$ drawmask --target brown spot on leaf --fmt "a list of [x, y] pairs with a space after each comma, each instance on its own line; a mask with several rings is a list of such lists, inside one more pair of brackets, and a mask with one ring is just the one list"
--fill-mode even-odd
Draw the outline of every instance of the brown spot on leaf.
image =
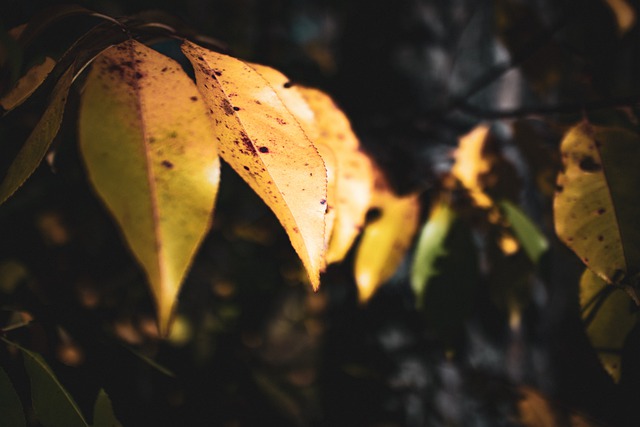
[[601, 215], [605, 213], [606, 211], [606, 209], [604, 208], [600, 208], [595, 212], [599, 215]]
[[139, 80], [140, 79], [143, 77], [143, 74], [139, 72], [136, 71], [134, 75], [134, 78]]
[[368, 210], [365, 217], [365, 221], [366, 223], [370, 223], [375, 221], [379, 219], [382, 215], [382, 210], [379, 208], [375, 207]]
[[221, 102], [221, 106], [224, 112], [227, 116], [233, 115], [234, 113], [233, 109], [230, 104], [226, 101]]
[[240, 111], [240, 108], [236, 106], [234, 106], [233, 109], [235, 111]]
[[269, 153], [269, 148], [265, 146], [260, 146], [258, 150], [262, 153]]
[[161, 163], [163, 167], [167, 168], [168, 169], [172, 169], [174, 165], [173, 164], [173, 163], [167, 160], [163, 160]]
[[322, 199], [320, 202], [321, 205], [327, 204], [325, 203], [327, 202], [326, 199]]
[[603, 235], [598, 235], [597, 240], [598, 238], [598, 241], [602, 242], [604, 239]]
[[286, 121], [281, 118], [276, 118], [276, 120], [279, 124], [284, 125], [288, 124], [287, 123]]
[[195, 102], [196, 101], [199, 99], [195, 96], [191, 96], [190, 99], [190, 100]]
[[289, 88], [290, 88], [295, 84], [291, 81], [289, 81], [285, 83], [284, 82], [283, 87], [288, 89]]
[[248, 171], [251, 169], [247, 166], [242, 167], [247, 171]]

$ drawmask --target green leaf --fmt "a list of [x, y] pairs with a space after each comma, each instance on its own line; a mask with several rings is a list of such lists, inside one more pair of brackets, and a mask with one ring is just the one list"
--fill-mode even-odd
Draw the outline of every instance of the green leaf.
[[26, 426], [26, 422], [23, 407], [19, 397], [12, 384], [8, 376], [4, 370], [0, 367], [0, 425], [4, 426], [19, 427]]
[[540, 232], [535, 224], [516, 206], [507, 200], [503, 200], [499, 204], [515, 235], [529, 258], [534, 264], [538, 263], [541, 257], [549, 248], [548, 242], [544, 235]]
[[209, 229], [219, 182], [219, 162], [213, 125], [201, 96], [194, 83], [175, 61], [135, 41], [126, 41], [104, 51], [96, 60], [88, 76], [80, 107], [79, 138], [81, 151], [91, 183], [116, 220], [128, 245], [146, 273], [156, 304], [160, 332], [164, 337], [168, 334], [179, 291], [196, 251]]
[[46, 427], [89, 427], [75, 402], [71, 396], [58, 380], [53, 372], [40, 355], [19, 346], [17, 346], [23, 354], [25, 367], [27, 371], [30, 381], [33, 406], [40, 423]]
[[608, 283], [622, 285], [638, 300], [635, 289], [640, 271], [640, 228], [637, 223], [640, 216], [640, 169], [637, 164], [640, 157], [640, 136], [636, 133], [623, 128], [601, 127], [584, 122], [569, 130], [562, 142], [561, 149], [564, 171], [559, 174], [554, 202], [555, 228], [560, 239], [575, 252], [590, 269]]
[[121, 427], [122, 425], [117, 419], [114, 413], [111, 401], [109, 397], [103, 389], [100, 389], [94, 406], [93, 427]]
[[70, 87], [73, 81], [75, 68], [71, 66], [59, 79], [53, 91], [49, 105], [24, 144], [9, 168], [0, 186], [0, 204], [5, 202], [29, 177], [36, 169], [46, 154], [60, 127]]
[[464, 222], [457, 218], [456, 214], [446, 202], [441, 201], [436, 204], [421, 232], [412, 264], [411, 275], [411, 284], [416, 296], [416, 306], [422, 313], [428, 329], [439, 337], [448, 347], [454, 347], [457, 340], [462, 335], [464, 323], [472, 309], [473, 297], [478, 279], [478, 266], [477, 255], [470, 230]]
[[608, 284], [587, 268], [580, 279], [580, 303], [582, 316], [590, 342], [596, 351], [603, 366], [615, 382], [619, 382], [621, 371], [621, 354], [626, 337], [636, 324], [637, 318], [635, 308], [625, 292]]

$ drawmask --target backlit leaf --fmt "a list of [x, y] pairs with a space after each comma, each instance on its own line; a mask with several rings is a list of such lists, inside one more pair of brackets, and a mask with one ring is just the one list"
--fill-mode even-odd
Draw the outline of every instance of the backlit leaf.
[[637, 133], [621, 128], [600, 127], [584, 122], [571, 129], [562, 140], [561, 149], [564, 171], [559, 174], [557, 181], [557, 190], [554, 203], [555, 228], [560, 239], [571, 248], [590, 269], [607, 282], [622, 285], [633, 294], [640, 268], [640, 228], [637, 223], [640, 216], [640, 170], [637, 165], [640, 158], [640, 137]]
[[487, 208], [492, 205], [492, 201], [486, 193], [479, 178], [490, 171], [491, 167], [490, 163], [483, 154], [483, 150], [485, 141], [489, 132], [489, 127], [482, 125], [472, 130], [470, 133], [460, 138], [459, 146], [455, 153], [455, 162], [452, 168], [451, 172], [462, 184], [469, 192], [476, 205], [483, 208]]
[[57, 134], [60, 127], [70, 87], [74, 77], [74, 67], [70, 67], [60, 78], [54, 89], [48, 106], [9, 168], [0, 186], [0, 204], [5, 201], [24, 183], [40, 164], [53, 140]]
[[21, 401], [8, 376], [4, 370], [0, 367], [0, 425], [5, 426], [19, 427], [26, 426], [26, 422]]
[[378, 172], [371, 208], [380, 214], [366, 226], [357, 249], [354, 269], [355, 279], [359, 292], [359, 298], [362, 303], [368, 301], [378, 287], [392, 277], [403, 260], [410, 246], [418, 226], [419, 216], [419, 201], [417, 195], [410, 195], [402, 197], [395, 195], [389, 187], [384, 177]]
[[618, 26], [618, 31], [620, 35], [623, 35], [629, 31], [633, 27], [636, 22], [636, 14], [633, 7], [631, 5], [627, 0], [604, 0], [610, 8], [614, 15]]
[[195, 71], [197, 84], [215, 122], [215, 132], [220, 148], [220, 154], [266, 203], [279, 219], [304, 265], [314, 288], [319, 287], [319, 274], [324, 265], [324, 242], [325, 224], [324, 219], [327, 201], [327, 174], [322, 158], [297, 121], [285, 106], [267, 80], [249, 64], [235, 58], [208, 50], [186, 41], [181, 48], [192, 63]]
[[219, 163], [212, 124], [201, 96], [193, 82], [176, 62], [135, 41], [128, 41], [105, 50], [96, 60], [88, 76], [80, 107], [79, 136], [81, 150], [90, 180], [118, 223], [130, 248], [146, 273], [156, 304], [160, 332], [163, 336], [168, 333], [179, 290], [199, 245], [209, 228], [219, 181]]
[[0, 98], [0, 106], [6, 111], [10, 111], [25, 101], [42, 83], [51, 71], [55, 65], [55, 61], [47, 56], [41, 64], [37, 64], [30, 68], [25, 75], [18, 80], [13, 88], [6, 94]]
[[507, 200], [502, 200], [500, 205], [507, 221], [509, 222], [510, 226], [529, 258], [534, 264], [538, 263], [542, 255], [547, 251], [549, 246], [547, 240], [543, 234], [539, 231], [537, 227], [517, 206]]
[[121, 427], [121, 423], [117, 419], [114, 414], [111, 401], [109, 397], [103, 389], [100, 389], [94, 406], [93, 417], [93, 427]]
[[589, 339], [605, 369], [615, 382], [619, 382], [621, 371], [621, 353], [626, 337], [636, 324], [637, 316], [632, 302], [622, 290], [610, 286], [587, 268], [580, 279], [580, 303], [582, 316]]

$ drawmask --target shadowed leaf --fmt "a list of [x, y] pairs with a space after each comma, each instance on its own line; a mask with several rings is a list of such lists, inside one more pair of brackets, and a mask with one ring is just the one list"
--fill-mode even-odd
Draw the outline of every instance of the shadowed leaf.
[[110, 398], [103, 389], [100, 389], [94, 406], [93, 417], [93, 427], [120, 427], [122, 426], [115, 416]]
[[543, 234], [538, 229], [536, 225], [515, 205], [507, 200], [503, 200], [499, 204], [503, 211], [506, 219], [509, 223], [518, 240], [529, 258], [534, 264], [538, 263], [542, 255], [547, 251], [549, 246], [547, 241]]
[[4, 370], [0, 367], [0, 425], [5, 426], [19, 427], [26, 426], [26, 422], [22, 404], [9, 378]]
[[7, 112], [15, 108], [24, 102], [42, 83], [51, 71], [55, 65], [55, 61], [51, 58], [45, 57], [44, 61], [40, 64], [35, 65], [29, 69], [25, 75], [18, 80], [13, 88], [6, 94], [0, 98], [0, 106]]

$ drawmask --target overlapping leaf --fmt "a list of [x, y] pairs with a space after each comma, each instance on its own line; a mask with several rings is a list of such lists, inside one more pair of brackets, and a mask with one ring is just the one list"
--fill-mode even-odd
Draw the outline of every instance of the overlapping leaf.
[[15, 108], [25, 101], [42, 83], [52, 70], [56, 63], [51, 57], [45, 57], [42, 63], [32, 66], [23, 77], [19, 79], [11, 90], [0, 98], [0, 106], [6, 112]]
[[82, 153], [90, 180], [118, 223], [130, 248], [146, 272], [157, 306], [159, 326], [163, 336], [168, 331], [178, 292], [195, 253], [209, 227], [219, 180], [219, 165], [212, 123], [203, 100], [194, 83], [176, 62], [135, 41], [127, 41], [106, 50], [96, 61], [87, 79], [80, 109], [79, 138]]
[[630, 292], [634, 293], [640, 271], [640, 228], [637, 223], [640, 216], [640, 170], [637, 163], [640, 158], [640, 136], [635, 132], [621, 128], [598, 127], [584, 122], [569, 130], [562, 142], [561, 149], [564, 171], [559, 174], [554, 202], [555, 227], [558, 235], [580, 258], [591, 270], [608, 283], [624, 285]]
[[0, 367], [0, 425], [6, 426], [19, 427], [26, 426], [26, 422], [21, 401], [8, 376], [4, 370]]
[[190, 42], [185, 42], [181, 48], [194, 67], [197, 83], [215, 123], [215, 133], [220, 149], [220, 154], [266, 203], [273, 211], [282, 224], [305, 267], [314, 288], [319, 287], [319, 274], [324, 265], [325, 239], [325, 224], [324, 219], [327, 202], [327, 174], [323, 160], [295, 118], [284, 105], [268, 81], [249, 64], [235, 58], [207, 50]]
[[590, 342], [596, 351], [603, 366], [616, 383], [620, 380], [621, 370], [621, 355], [626, 337], [636, 324], [637, 320], [637, 314], [632, 302], [623, 291], [612, 287], [587, 268], [580, 279], [580, 303], [582, 316]]

